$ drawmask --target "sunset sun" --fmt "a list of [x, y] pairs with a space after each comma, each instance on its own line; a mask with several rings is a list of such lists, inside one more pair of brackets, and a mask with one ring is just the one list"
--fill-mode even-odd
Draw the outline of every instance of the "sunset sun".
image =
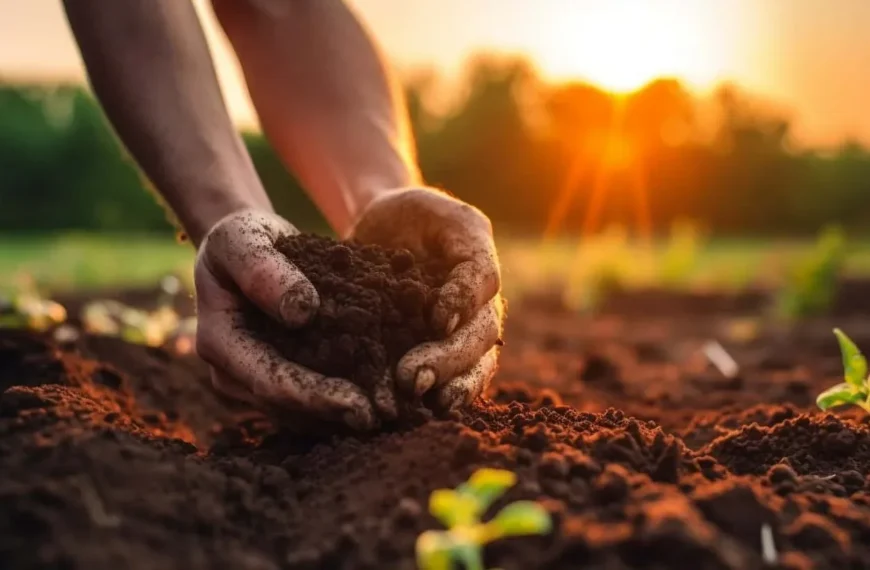
[[706, 86], [717, 78], [721, 57], [721, 47], [714, 36], [706, 35], [698, 25], [699, 18], [710, 17], [700, 7], [665, 1], [656, 3], [625, 0], [612, 0], [592, 8], [585, 4], [575, 14], [568, 10], [565, 18], [544, 42], [536, 58], [544, 71], [559, 78], [572, 78], [585, 80], [617, 93], [634, 91], [654, 79], [665, 76], [675, 77], [697, 86]]

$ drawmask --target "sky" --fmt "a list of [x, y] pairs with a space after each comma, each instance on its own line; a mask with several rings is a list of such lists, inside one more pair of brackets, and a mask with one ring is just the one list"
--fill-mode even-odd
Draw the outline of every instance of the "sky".
[[[630, 90], [659, 75], [677, 76], [698, 92], [709, 91], [718, 81], [731, 80], [785, 108], [794, 118], [798, 139], [809, 144], [833, 144], [850, 137], [870, 144], [870, 32], [870, 0], [347, 0], [367, 25], [398, 69], [431, 66], [450, 76], [457, 73], [467, 55], [484, 49], [526, 54], [548, 79], [584, 79], [615, 91]], [[60, 78], [84, 81], [84, 70], [62, 12], [60, 0], [0, 0], [0, 77], [36, 79]], [[205, 24], [228, 105], [236, 121], [247, 126], [256, 121], [233, 56], [205, 0], [194, 0]]]

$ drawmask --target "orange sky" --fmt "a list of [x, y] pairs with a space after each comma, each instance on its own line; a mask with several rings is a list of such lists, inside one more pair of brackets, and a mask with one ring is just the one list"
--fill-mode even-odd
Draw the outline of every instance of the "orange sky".
[[[527, 53], [549, 78], [580, 77], [615, 89], [628, 89], [660, 74], [676, 75], [701, 91], [726, 77], [793, 109], [800, 137], [808, 143], [832, 143], [850, 135], [870, 143], [870, 111], [865, 111], [870, 94], [870, 0], [347, 0], [358, 10], [398, 66], [431, 65], [454, 72], [467, 54], [481, 48]], [[83, 77], [82, 67], [62, 14], [59, 0], [0, 0], [0, 74], [10, 76], [43, 76]], [[232, 57], [213, 22], [205, 1], [197, 0], [215, 50], [219, 72], [233, 115], [242, 124], [254, 119]]]

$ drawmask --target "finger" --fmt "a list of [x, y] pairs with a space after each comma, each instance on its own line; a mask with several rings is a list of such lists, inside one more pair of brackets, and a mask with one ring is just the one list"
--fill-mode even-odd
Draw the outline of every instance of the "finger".
[[227, 375], [244, 385], [258, 402], [267, 402], [271, 405], [291, 409], [301, 409], [324, 419], [344, 422], [354, 429], [365, 430], [373, 428], [376, 423], [373, 406], [362, 389], [346, 380], [327, 377], [286, 360], [275, 348], [247, 334], [241, 326], [243, 319], [239, 313], [212, 313], [199, 328], [204, 332], [197, 338], [198, 350], [204, 359]]
[[499, 292], [500, 284], [500, 274], [497, 260], [493, 250], [485, 248], [472, 255], [472, 259], [458, 263], [450, 272], [445, 283], [440, 289], [433, 311], [432, 319], [435, 330], [443, 331], [450, 336], [458, 324], [466, 322]]
[[211, 374], [212, 385], [215, 389], [222, 394], [233, 399], [253, 405], [257, 403], [252, 393], [241, 384], [225, 374], [213, 368], [212, 367]]
[[455, 331], [451, 336], [444, 340], [426, 342], [410, 350], [399, 362], [397, 368], [397, 380], [404, 393], [421, 395], [434, 386], [438, 386], [473, 367], [477, 361], [493, 347], [499, 338], [501, 318], [499, 308], [500, 297], [492, 300], [467, 323]]
[[381, 380], [375, 383], [373, 387], [373, 400], [375, 408], [382, 418], [389, 420], [395, 420], [398, 416], [398, 409], [395, 391], [395, 382], [392, 373], [388, 371]]
[[243, 212], [232, 219], [221, 223], [208, 235], [202, 247], [208, 264], [215, 275], [228, 277], [241, 291], [243, 295], [266, 313], [290, 327], [299, 327], [307, 324], [319, 309], [319, 297], [314, 287], [299, 269], [275, 248], [275, 242], [282, 233], [297, 233], [295, 229], [280, 218], [257, 212]]
[[450, 380], [437, 390], [437, 404], [440, 409], [450, 411], [467, 406], [484, 393], [497, 369], [498, 347], [493, 347], [471, 370]]

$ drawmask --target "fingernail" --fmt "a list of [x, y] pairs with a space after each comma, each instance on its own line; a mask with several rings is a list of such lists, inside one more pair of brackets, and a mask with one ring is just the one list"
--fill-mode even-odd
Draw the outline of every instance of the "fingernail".
[[429, 390], [434, 384], [436, 380], [436, 374], [431, 368], [425, 367], [418, 371], [415, 380], [415, 392], [417, 396], [420, 396]]
[[366, 431], [372, 427], [371, 419], [365, 414], [355, 410], [346, 411], [343, 417], [343, 422], [353, 429], [359, 431]]
[[448, 336], [452, 334], [456, 328], [459, 322], [460, 316], [458, 313], [454, 313], [450, 318], [447, 324], [446, 333]]
[[279, 310], [281, 316], [285, 323], [291, 326], [303, 326], [309, 322], [316, 312], [317, 306], [316, 307], [317, 293], [313, 286], [308, 281], [302, 281], [293, 285], [282, 297]]

